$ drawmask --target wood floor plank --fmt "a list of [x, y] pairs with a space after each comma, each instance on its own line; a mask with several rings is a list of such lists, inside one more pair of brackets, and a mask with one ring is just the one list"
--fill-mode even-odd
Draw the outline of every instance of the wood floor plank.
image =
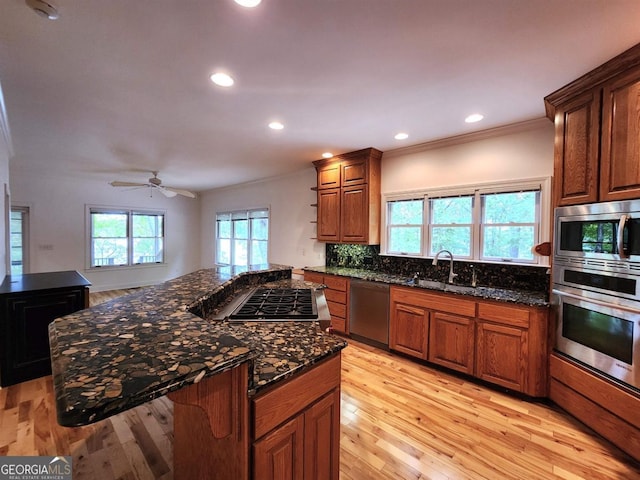
[[[632, 459], [558, 408], [543, 402], [531, 402], [415, 362], [409, 359], [350, 340], [350, 345], [343, 351], [340, 470], [342, 480], [395, 480], [399, 479], [468, 480], [554, 480], [615, 480], [640, 478], [640, 464]], [[67, 429], [57, 424], [51, 377], [44, 377], [0, 390], [0, 455], [72, 455], [74, 480], [95, 479], [145, 480], [150, 479], [172, 480], [173, 403], [164, 397], [92, 425]], [[91, 302], [105, 301], [129, 291], [92, 295]]]

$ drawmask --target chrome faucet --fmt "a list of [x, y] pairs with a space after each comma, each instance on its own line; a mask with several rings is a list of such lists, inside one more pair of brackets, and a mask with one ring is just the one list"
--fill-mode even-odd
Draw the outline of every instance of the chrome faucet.
[[458, 276], [458, 274], [453, 273], [453, 260], [454, 260], [453, 256], [451, 252], [443, 249], [436, 253], [436, 255], [432, 262], [432, 266], [437, 266], [440, 254], [445, 253], [449, 255], [450, 259], [450, 265], [448, 281], [449, 284], [453, 284], [454, 280], [454, 278]]

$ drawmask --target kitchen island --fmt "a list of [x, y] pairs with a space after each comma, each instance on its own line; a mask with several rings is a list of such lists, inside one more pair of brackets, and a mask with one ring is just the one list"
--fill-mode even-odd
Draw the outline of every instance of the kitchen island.
[[[201, 270], [79, 312], [55, 320], [49, 328], [54, 386], [59, 424], [74, 426], [95, 422], [166, 394], [174, 401], [174, 478], [264, 478], [277, 453], [269, 448], [272, 437], [282, 437], [281, 427], [291, 434], [307, 418], [309, 423], [304, 436], [304, 448], [295, 446], [295, 462], [289, 468], [313, 464], [311, 456], [299, 451], [313, 450], [309, 443], [323, 436], [339, 442], [339, 402], [340, 350], [346, 346], [345, 340], [322, 332], [317, 321], [276, 323], [268, 325], [206, 320], [223, 304], [247, 287], [272, 282], [291, 282], [291, 267], [269, 265], [239, 271], [223, 268]], [[316, 438], [310, 438], [312, 413], [320, 410], [332, 420], [318, 425]], [[320, 459], [337, 468], [338, 445], [333, 445]], [[303, 439], [299, 433], [290, 435], [290, 441], [300, 443]]]

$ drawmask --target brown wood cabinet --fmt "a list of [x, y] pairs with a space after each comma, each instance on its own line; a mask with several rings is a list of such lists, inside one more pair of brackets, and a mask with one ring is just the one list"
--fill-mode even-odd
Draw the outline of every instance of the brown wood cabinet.
[[537, 397], [545, 397], [548, 391], [548, 309], [544, 307], [532, 307], [520, 305], [507, 305], [501, 302], [481, 301], [468, 297], [444, 293], [435, 293], [414, 288], [392, 286], [390, 298], [390, 349], [398, 351], [458, 371], [475, 376], [486, 381]]
[[253, 476], [254, 480], [279, 480], [285, 478], [310, 480], [339, 479], [340, 405], [340, 354], [315, 367], [306, 374], [296, 378], [282, 386], [256, 398], [253, 402], [255, 440], [253, 446], [254, 459]]
[[248, 363], [168, 394], [174, 403], [174, 470], [176, 478], [244, 479], [269, 479], [338, 480], [339, 474], [341, 353], [337, 353], [301, 374], [274, 386], [250, 399], [247, 394], [249, 372]]
[[345, 334], [349, 334], [349, 311], [350, 289], [350, 283], [349, 278], [315, 272], [304, 271], [304, 280], [326, 285], [327, 287], [324, 291], [331, 317], [331, 325], [335, 332]]
[[637, 45], [568, 85], [545, 97], [546, 114], [555, 124], [554, 170], [554, 206], [640, 198], [640, 45]]
[[379, 244], [380, 232], [380, 164], [382, 152], [370, 148], [314, 162], [317, 172], [317, 240], [339, 243]]
[[640, 460], [640, 395], [632, 390], [623, 388], [602, 375], [597, 375], [575, 362], [557, 354], [552, 354], [550, 362], [550, 397], [554, 402], [637, 460]]

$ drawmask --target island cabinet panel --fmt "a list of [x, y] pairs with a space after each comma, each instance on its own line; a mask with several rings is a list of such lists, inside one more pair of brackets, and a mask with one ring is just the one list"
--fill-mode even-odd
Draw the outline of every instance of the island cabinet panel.
[[327, 287], [324, 291], [331, 318], [331, 326], [336, 333], [349, 334], [349, 312], [350, 290], [350, 283], [349, 278], [315, 272], [305, 271], [304, 276], [304, 280], [326, 285]]
[[250, 447], [249, 424], [249, 400], [247, 395], [248, 375], [248, 362], [238, 367], [211, 377], [205, 378], [199, 382], [167, 395], [174, 403], [174, 476], [176, 480], [203, 478], [224, 480], [232, 478], [241, 480], [249, 478], [249, 455]]
[[[11, 292], [12, 286], [3, 284], [9, 292], [0, 294], [0, 303], [2, 311], [2, 320], [0, 326], [0, 386], [7, 386], [51, 374], [51, 364], [48, 329], [49, 324], [58, 318], [88, 307], [88, 281], [76, 272], [51, 272], [40, 274], [31, 274], [20, 276], [26, 289]], [[9, 275], [4, 283], [11, 282]], [[64, 286], [56, 287], [61, 281]], [[34, 285], [34, 290], [29, 286]]]
[[605, 85], [603, 92], [602, 144], [600, 198], [603, 201], [640, 198], [640, 67]]
[[474, 371], [475, 347], [475, 323], [473, 318], [439, 312], [431, 312], [428, 357], [431, 362], [465, 373], [473, 375]]
[[382, 152], [369, 148], [313, 162], [317, 171], [317, 206], [318, 240], [339, 243], [379, 244], [380, 234], [381, 185], [380, 178]]
[[302, 479], [304, 475], [304, 453], [305, 443], [304, 439], [305, 429], [303, 415], [299, 415], [259, 441], [255, 443], [253, 448], [254, 456], [254, 480]]
[[340, 409], [340, 378], [341, 358], [339, 354], [319, 364], [304, 374], [255, 398], [252, 403], [254, 423], [253, 431], [254, 479], [280, 479], [285, 478], [310, 480], [317, 479], [337, 480], [339, 475]]
[[555, 123], [554, 206], [640, 198], [640, 44], [628, 50], [544, 98], [547, 115]]

